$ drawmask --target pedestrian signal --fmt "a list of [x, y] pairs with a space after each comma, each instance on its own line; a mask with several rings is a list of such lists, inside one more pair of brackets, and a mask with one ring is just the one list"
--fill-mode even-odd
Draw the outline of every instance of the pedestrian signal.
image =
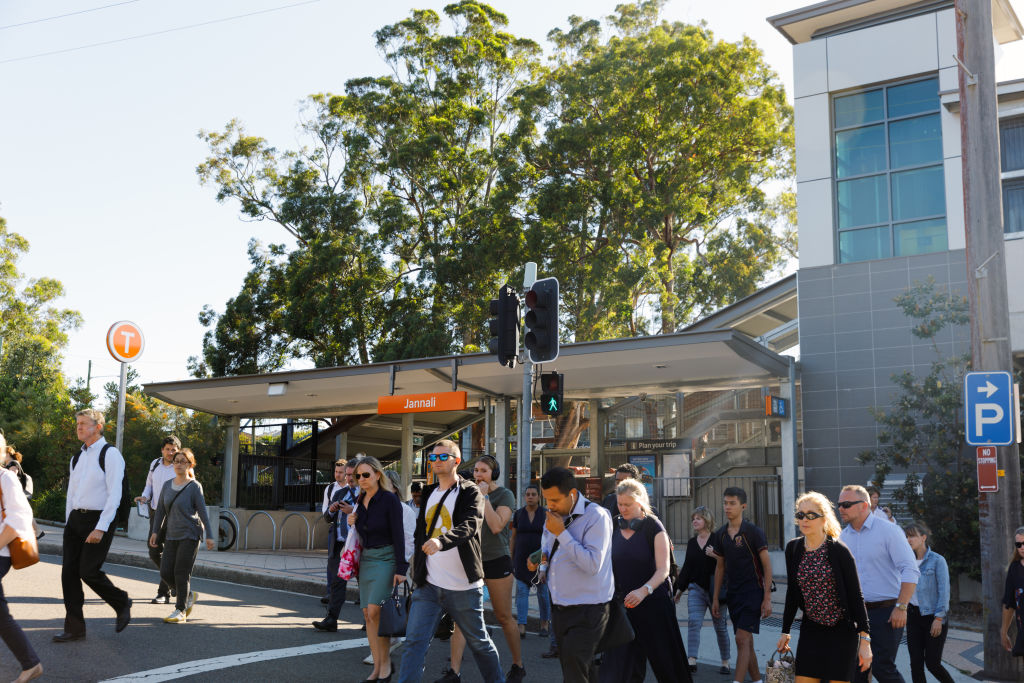
[[547, 415], [556, 416], [562, 413], [564, 408], [563, 389], [563, 374], [555, 372], [550, 372], [541, 374], [541, 405], [542, 413]]

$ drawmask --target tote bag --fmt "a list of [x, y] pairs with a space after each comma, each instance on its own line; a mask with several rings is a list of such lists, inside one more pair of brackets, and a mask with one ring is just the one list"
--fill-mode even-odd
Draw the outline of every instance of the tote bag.
[[395, 585], [391, 595], [379, 603], [380, 611], [378, 629], [378, 636], [385, 637], [404, 637], [406, 632], [410, 594], [407, 582], [403, 582], [404, 590], [404, 595], [399, 597], [399, 586]]
[[362, 549], [362, 543], [359, 534], [354, 527], [350, 527], [339, 561], [338, 577], [346, 581], [358, 576], [359, 566]]

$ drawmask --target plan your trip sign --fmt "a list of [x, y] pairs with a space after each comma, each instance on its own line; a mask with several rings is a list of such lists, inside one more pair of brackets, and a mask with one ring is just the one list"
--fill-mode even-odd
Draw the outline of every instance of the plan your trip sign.
[[626, 451], [631, 452], [670, 451], [689, 447], [689, 439], [630, 439], [625, 441]]

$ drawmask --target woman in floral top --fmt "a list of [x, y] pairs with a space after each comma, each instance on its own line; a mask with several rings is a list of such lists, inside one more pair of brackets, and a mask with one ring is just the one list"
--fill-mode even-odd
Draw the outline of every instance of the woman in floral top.
[[857, 663], [862, 671], [868, 671], [872, 660], [869, 626], [854, 559], [848, 548], [838, 540], [841, 529], [828, 499], [820, 493], [810, 492], [798, 498], [796, 517], [802, 536], [789, 542], [785, 550], [788, 582], [781, 637], [776, 648], [783, 652], [789, 650], [790, 632], [798, 607], [803, 611], [795, 670], [797, 681], [852, 681]]

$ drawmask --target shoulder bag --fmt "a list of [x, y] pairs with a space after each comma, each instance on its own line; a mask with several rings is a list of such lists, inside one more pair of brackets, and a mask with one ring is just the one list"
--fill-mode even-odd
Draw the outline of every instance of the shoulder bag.
[[161, 526], [157, 533], [157, 545], [162, 547], [166, 541], [167, 525], [171, 510], [178, 496], [192, 484], [192, 481], [188, 481], [180, 490], [176, 492], [169, 505], [167, 506], [165, 514], [161, 522]]
[[764, 679], [765, 683], [794, 683], [795, 677], [794, 656], [790, 650], [783, 654], [776, 650], [771, 656], [766, 666], [766, 670]]
[[[26, 539], [16, 535], [7, 546], [9, 550], [11, 558], [11, 564], [14, 569], [22, 569], [37, 563], [39, 559], [37, 540], [33, 537]], [[2, 489], [0, 489], [0, 514], [5, 521], [6, 518], [6, 509], [3, 503]]]
[[379, 603], [380, 609], [378, 629], [378, 636], [385, 637], [404, 637], [406, 633], [410, 592], [407, 582], [403, 582], [404, 590], [404, 595], [399, 597], [399, 585], [395, 585], [391, 595]]

